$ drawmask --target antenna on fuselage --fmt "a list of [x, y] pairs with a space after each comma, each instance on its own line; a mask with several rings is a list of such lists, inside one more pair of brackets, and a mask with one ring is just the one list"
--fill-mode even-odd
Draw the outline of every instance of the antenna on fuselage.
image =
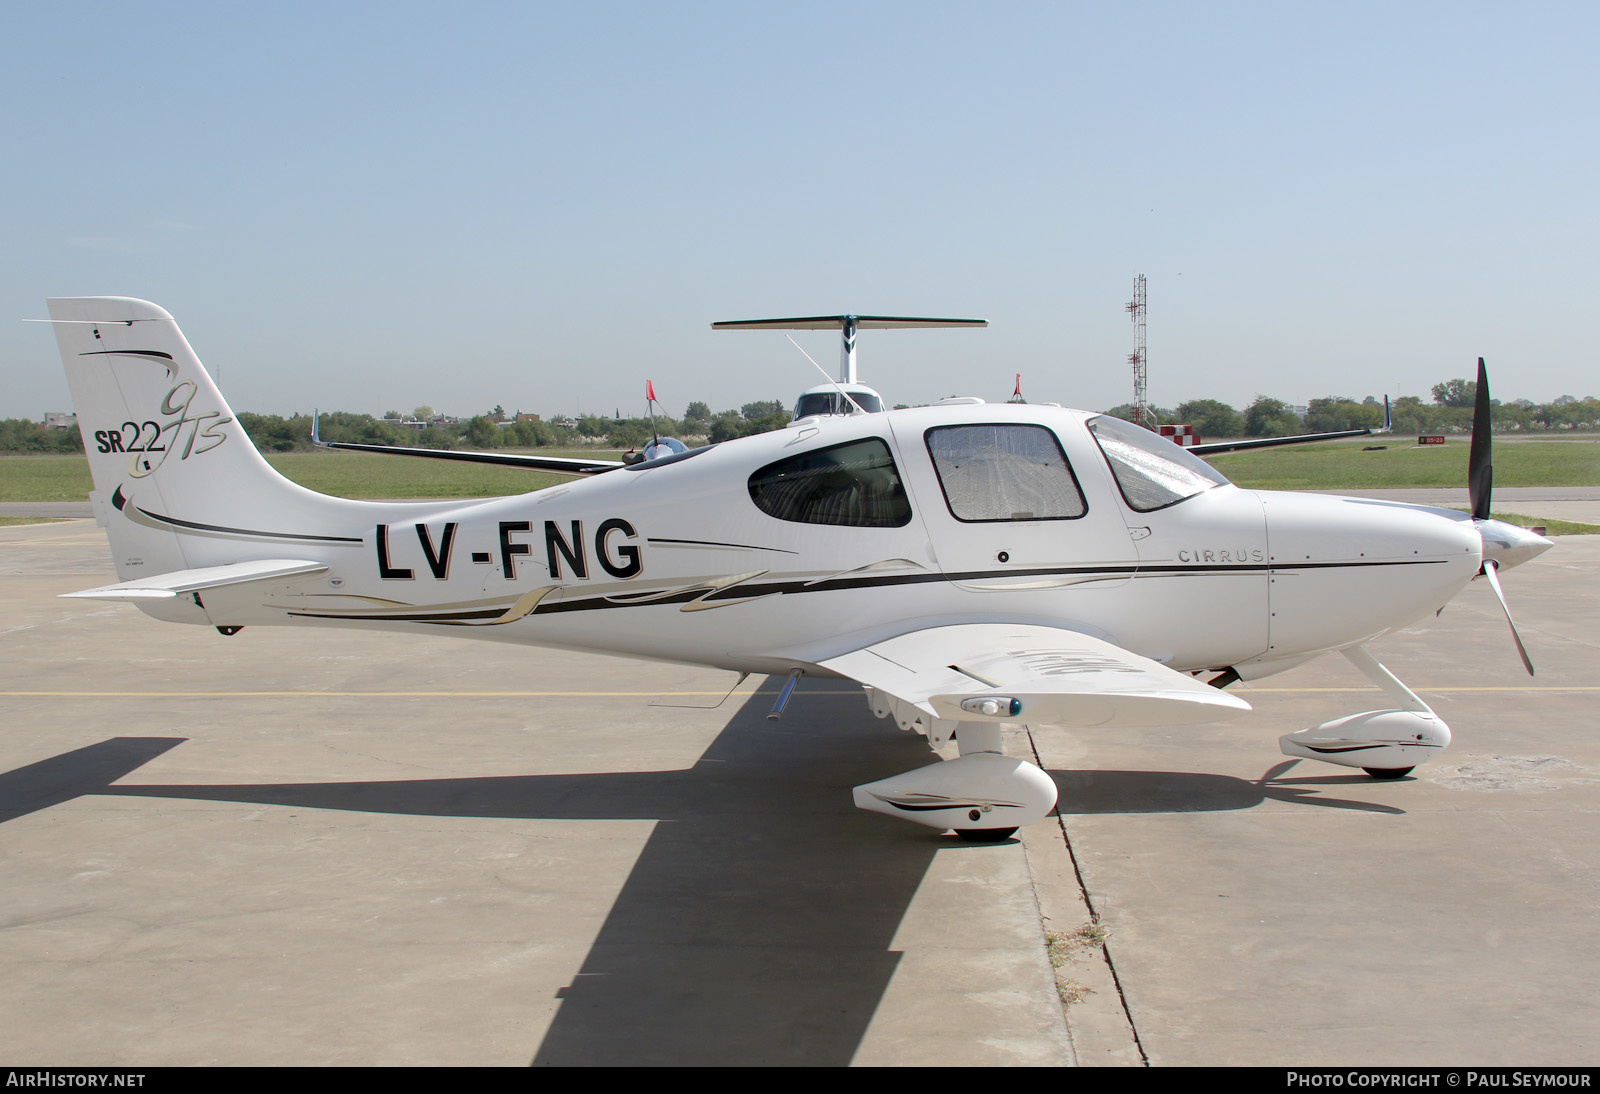
[[[841, 405], [848, 407], [843, 413], [850, 415], [869, 413], [846, 387], [844, 383], [833, 379], [790, 334], [785, 334], [786, 339], [822, 374], [828, 386], [836, 390], [841, 396]], [[802, 416], [801, 409], [806, 401], [806, 396], [819, 389], [813, 388], [802, 394], [793, 417], [797, 419]], [[855, 384], [857, 392], [870, 391], [863, 385]], [[881, 410], [881, 398], [878, 409]]]

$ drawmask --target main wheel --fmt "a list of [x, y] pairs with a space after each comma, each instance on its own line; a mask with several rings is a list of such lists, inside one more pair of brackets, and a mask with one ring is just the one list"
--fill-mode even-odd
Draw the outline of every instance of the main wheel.
[[964, 841], [974, 843], [997, 843], [1009, 839], [1017, 830], [1016, 826], [1008, 828], [970, 829], [954, 829], [956, 835]]
[[1412, 767], [1395, 769], [1363, 768], [1363, 772], [1376, 779], [1389, 780], [1400, 779], [1410, 774], [1415, 769]]

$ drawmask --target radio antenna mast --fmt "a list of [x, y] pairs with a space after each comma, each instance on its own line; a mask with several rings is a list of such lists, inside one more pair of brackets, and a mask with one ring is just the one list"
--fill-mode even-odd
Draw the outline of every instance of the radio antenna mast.
[[1156, 428], [1155, 414], [1149, 404], [1147, 392], [1146, 310], [1146, 276], [1141, 274], [1136, 277], [1134, 285], [1134, 299], [1125, 306], [1125, 310], [1129, 313], [1135, 328], [1135, 350], [1128, 357], [1134, 376], [1133, 422], [1151, 430]]

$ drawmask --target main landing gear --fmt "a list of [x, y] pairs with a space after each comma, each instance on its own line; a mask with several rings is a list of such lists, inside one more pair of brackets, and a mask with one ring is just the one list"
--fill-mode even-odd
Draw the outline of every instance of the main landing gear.
[[1010, 838], [1020, 827], [1046, 817], [1055, 807], [1058, 792], [1052, 779], [1033, 763], [1005, 756], [1001, 748], [1001, 723], [938, 719], [880, 693], [869, 694], [875, 712], [884, 717], [893, 714], [903, 729], [915, 729], [925, 734], [931, 747], [938, 748], [954, 737], [960, 751], [960, 758], [942, 761], [853, 789], [856, 806], [941, 830], [952, 829], [961, 840], [974, 843], [996, 843]]

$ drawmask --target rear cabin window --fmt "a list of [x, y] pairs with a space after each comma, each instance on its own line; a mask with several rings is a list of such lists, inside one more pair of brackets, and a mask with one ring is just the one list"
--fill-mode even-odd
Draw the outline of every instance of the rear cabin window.
[[1083, 495], [1054, 433], [1043, 426], [1019, 424], [942, 426], [928, 431], [924, 437], [952, 516], [964, 522], [1057, 520], [1081, 518], [1087, 510]]
[[778, 519], [809, 524], [861, 527], [901, 527], [910, 522], [911, 506], [886, 442], [876, 437], [810, 451], [770, 464], [751, 475], [748, 484], [752, 501], [763, 512]]

